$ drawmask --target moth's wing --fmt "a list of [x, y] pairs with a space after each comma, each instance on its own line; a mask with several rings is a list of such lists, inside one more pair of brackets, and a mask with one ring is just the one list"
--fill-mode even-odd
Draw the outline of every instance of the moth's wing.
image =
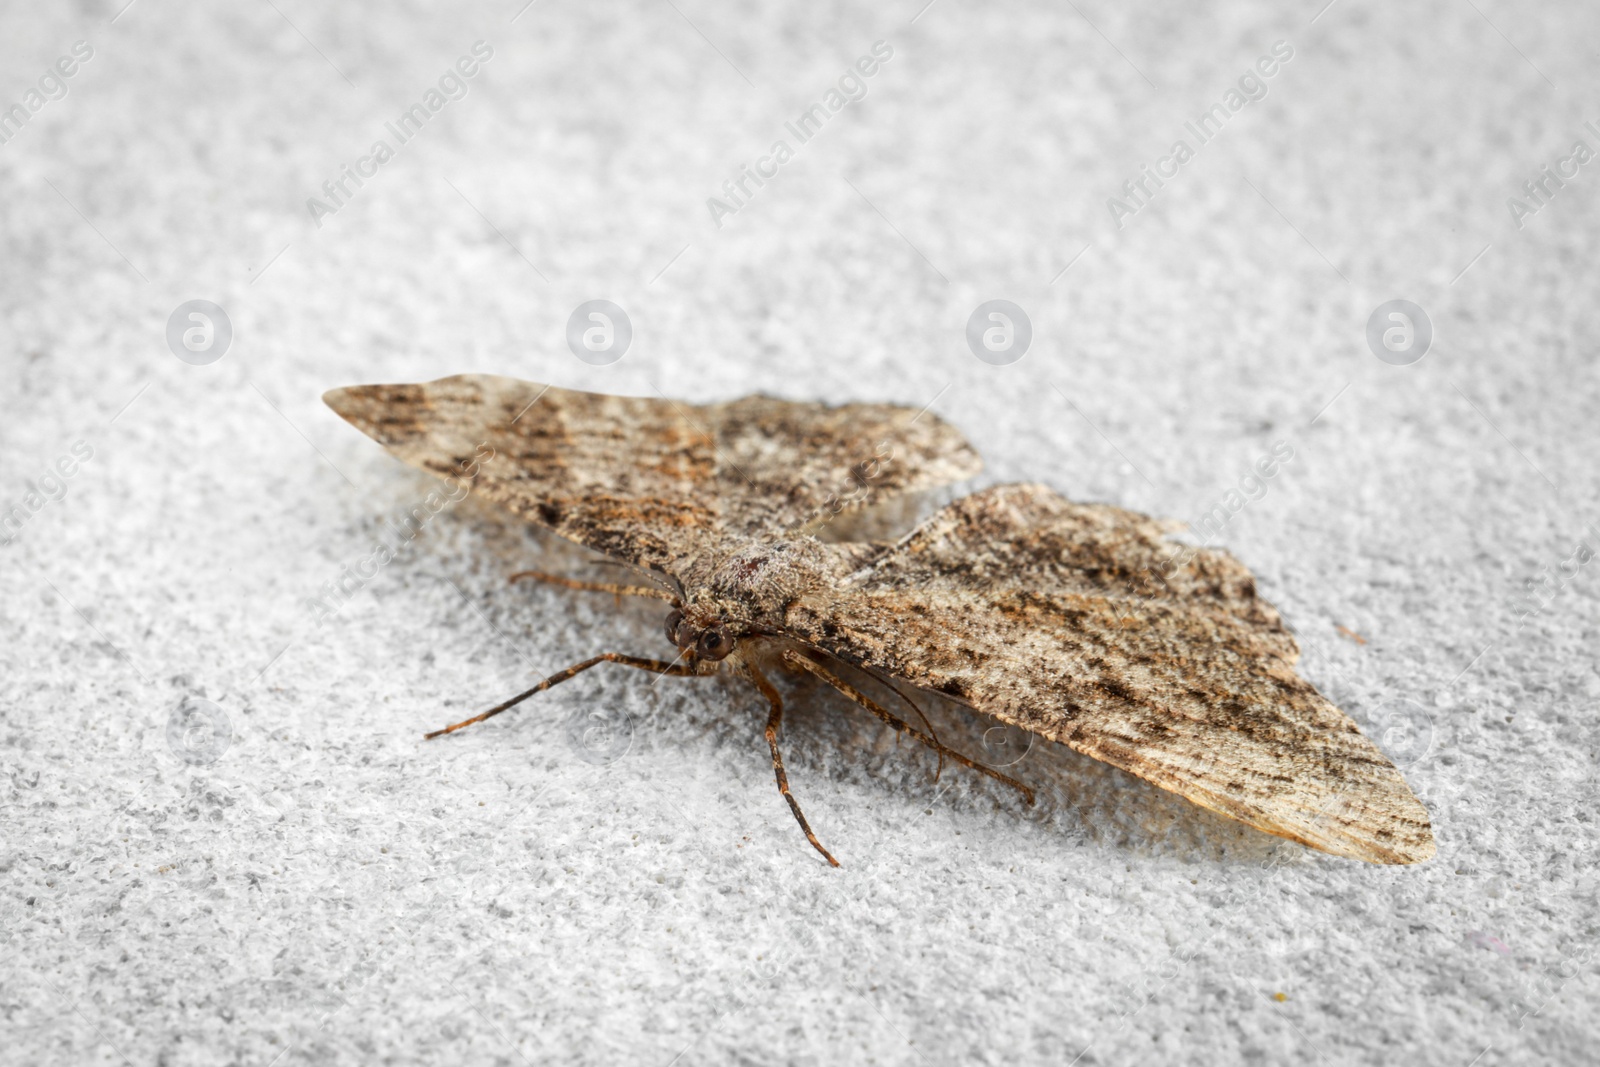
[[425, 383], [352, 386], [329, 391], [323, 398], [337, 413], [410, 464], [443, 477], [467, 478], [476, 493], [576, 543], [658, 571], [717, 542], [721, 521], [715, 454], [710, 442], [667, 401], [570, 391], [505, 377], [461, 375]]
[[1143, 516], [1108, 506], [1073, 504], [1043, 486], [1003, 485], [967, 497], [945, 508], [829, 593], [792, 604], [785, 621], [795, 636], [835, 656], [956, 698], [979, 710], [1071, 747], [1252, 826], [1329, 852], [1379, 863], [1414, 863], [1435, 854], [1428, 814], [1383, 752], [1293, 669], [1298, 649], [1273, 608], [1256, 596], [1252, 575], [1230, 555], [1165, 541], [1162, 526]]
[[[642, 566], [680, 574], [698, 557], [723, 550], [719, 546], [795, 526], [837, 494], [856, 506], [974, 474], [979, 461], [957, 432], [930, 415], [884, 405], [830, 406], [757, 397], [702, 407], [665, 399], [610, 396], [562, 389], [505, 377], [461, 375], [428, 383], [356, 386], [332, 390], [323, 398], [335, 411], [408, 463], [444, 477], [470, 477], [477, 492], [572, 541]], [[890, 442], [891, 461], [880, 461], [884, 441]]]
[[981, 471], [982, 460], [958, 431], [927, 411], [883, 404], [853, 403], [837, 406], [753, 396], [705, 408], [707, 426], [715, 427], [729, 529], [752, 535], [806, 530], [844, 510], [866, 507], [901, 494], [918, 492], [969, 478]]

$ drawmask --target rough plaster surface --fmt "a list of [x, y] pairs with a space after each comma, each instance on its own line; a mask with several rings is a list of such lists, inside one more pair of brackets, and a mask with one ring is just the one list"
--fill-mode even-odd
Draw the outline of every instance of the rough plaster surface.
[[[11, 1063], [1393, 1063], [1580, 1063], [1594, 1059], [1597, 670], [1596, 546], [1597, 165], [1586, 166], [1518, 229], [1505, 202], [1598, 122], [1593, 7], [1492, 2], [1021, 6], [582, 4], [173, 4], [0, 10], [0, 102], [15, 102], [78, 39], [95, 53], [1, 151], [0, 507], [12, 508], [78, 440], [94, 454], [0, 551], [2, 1056]], [[793, 681], [786, 747], [797, 797], [844, 867], [830, 871], [804, 843], [770, 778], [758, 695], [742, 687], [597, 671], [484, 728], [426, 745], [419, 736], [596, 650], [663, 651], [660, 605], [503, 584], [515, 568], [589, 565], [469, 502], [445, 510], [328, 618], [308, 605], [432, 488], [319, 404], [330, 385], [494, 371], [578, 388], [710, 400], [749, 393], [926, 404], [967, 432], [998, 479], [1043, 479], [1069, 495], [1197, 520], [1279, 440], [1295, 457], [1220, 533], [1302, 637], [1305, 671], [1391, 751], [1434, 816], [1440, 855], [1416, 869], [1381, 869], [1323, 856], [1237, 826], [1090, 761], [1039, 745], [1015, 765], [1044, 795], [1035, 809], [906, 745], [840, 700]], [[704, 202], [881, 38], [895, 55], [742, 211], [714, 228]], [[480, 38], [495, 53], [454, 102], [318, 228], [304, 204]], [[1279, 39], [1294, 58], [1120, 230], [1105, 205]], [[966, 350], [962, 328], [976, 303], [999, 295], [1029, 311], [1036, 340], [1019, 363], [989, 367]], [[637, 332], [623, 360], [593, 368], [566, 351], [567, 314], [596, 296], [623, 304]], [[1437, 334], [1420, 363], [1390, 367], [1366, 349], [1368, 313], [1394, 296], [1422, 304]], [[181, 364], [163, 340], [168, 314], [193, 297], [223, 305], [236, 337], [216, 364]], [[168, 730], [175, 709], [199, 699], [220, 708], [230, 740], [214, 763], [184, 761], [205, 739]], [[976, 751], [1005, 740], [948, 708], [932, 711], [946, 739]], [[619, 759], [593, 760], [596, 722], [627, 742]]]

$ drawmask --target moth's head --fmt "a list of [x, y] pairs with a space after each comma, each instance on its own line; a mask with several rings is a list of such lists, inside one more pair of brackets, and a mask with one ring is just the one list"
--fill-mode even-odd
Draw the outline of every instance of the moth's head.
[[722, 660], [734, 650], [739, 635], [734, 628], [720, 618], [693, 612], [686, 614], [682, 609], [674, 608], [667, 617], [665, 625], [666, 636], [690, 660], [701, 659], [709, 661]]

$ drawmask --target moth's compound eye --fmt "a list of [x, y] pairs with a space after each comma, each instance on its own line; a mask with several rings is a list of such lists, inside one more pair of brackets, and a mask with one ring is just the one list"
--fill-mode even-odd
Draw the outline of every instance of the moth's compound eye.
[[678, 646], [678, 630], [683, 618], [681, 611], [675, 609], [668, 614], [665, 623], [665, 634], [670, 643]]
[[725, 657], [733, 650], [734, 641], [719, 625], [706, 630], [700, 636], [697, 648], [699, 655], [709, 660], [719, 660]]

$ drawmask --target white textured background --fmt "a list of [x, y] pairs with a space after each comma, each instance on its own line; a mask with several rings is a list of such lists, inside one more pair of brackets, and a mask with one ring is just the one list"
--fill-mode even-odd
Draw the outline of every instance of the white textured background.
[[[1580, 1063], [1596, 1055], [1597, 568], [1562, 565], [1599, 544], [1597, 162], [1517, 229], [1505, 201], [1600, 122], [1596, 10], [1582, 3], [1362, 2], [1044, 5], [641, 2], [436, 5], [122, 1], [0, 8], [0, 103], [11, 104], [80, 39], [95, 55], [0, 153], [0, 510], [81, 439], [94, 456], [0, 551], [1, 1056], [27, 1064], [549, 1063]], [[750, 393], [926, 404], [968, 433], [998, 479], [1040, 478], [1073, 497], [1198, 519], [1278, 440], [1296, 457], [1222, 532], [1302, 638], [1305, 672], [1395, 755], [1435, 818], [1439, 857], [1411, 870], [1327, 858], [1243, 828], [1070, 753], [1035, 747], [1016, 767], [1044, 793], [1036, 810], [957, 770], [931, 785], [932, 760], [841, 701], [797, 684], [785, 742], [797, 797], [845, 867], [830, 871], [803, 841], [773, 784], [753, 690], [602, 670], [451, 742], [421, 744], [420, 732], [500, 700], [541, 674], [604, 648], [658, 654], [662, 606], [502, 583], [514, 568], [583, 565], [470, 503], [446, 512], [321, 627], [305, 604], [431, 488], [320, 405], [325, 387], [473, 370], [613, 392], [712, 400]], [[862, 101], [834, 119], [735, 220], [714, 229], [704, 201], [879, 38], [896, 49]], [[1253, 103], [1119, 232], [1104, 202], [1280, 38], [1296, 53]], [[304, 202], [480, 38], [495, 56], [454, 102], [319, 230]], [[975, 304], [998, 295], [1026, 308], [1037, 337], [1020, 363], [991, 368], [966, 351], [962, 327]], [[567, 314], [596, 296], [625, 306], [637, 336], [620, 363], [595, 369], [566, 351]], [[1394, 296], [1422, 304], [1437, 336], [1422, 362], [1394, 368], [1366, 350], [1367, 315]], [[167, 315], [193, 297], [223, 305], [236, 337], [219, 363], [190, 367], [165, 347]], [[197, 697], [221, 707], [232, 742], [213, 764], [185, 763], [167, 739], [173, 709]], [[569, 728], [586, 711], [627, 718], [632, 744], [614, 763], [586, 761]], [[944, 713], [946, 738], [981, 750], [982, 728]]]

